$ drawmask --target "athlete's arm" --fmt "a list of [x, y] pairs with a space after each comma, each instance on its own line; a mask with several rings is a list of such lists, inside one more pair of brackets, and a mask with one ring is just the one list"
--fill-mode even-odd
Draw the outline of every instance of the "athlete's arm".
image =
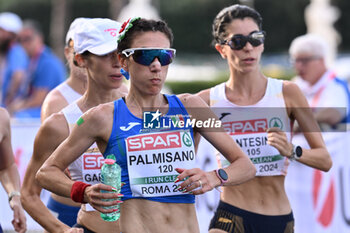
[[[210, 89], [205, 89], [207, 90], [203, 90], [195, 94], [196, 95], [202, 98], [205, 103], [210, 106]], [[198, 133], [197, 132], [194, 136], [195, 144], [195, 148], [197, 154], [198, 147], [201, 139], [201, 135]]]
[[8, 105], [14, 100], [21, 86], [25, 79], [25, 71], [23, 70], [16, 70], [13, 74], [10, 80], [11, 80], [10, 86], [6, 97], [5, 98], [6, 103], [4, 104]]
[[40, 128], [36, 136], [34, 143], [34, 149], [33, 154], [27, 168], [22, 187], [21, 196], [22, 205], [31, 217], [41, 225], [45, 229], [49, 232], [62, 232], [69, 228], [69, 227], [53, 216], [49, 210], [41, 200], [40, 195], [42, 188], [35, 180], [35, 175], [41, 166], [50, 155], [69, 134], [69, 130], [63, 114], [54, 114], [46, 120]]
[[[4, 109], [0, 108], [0, 164], [0, 182], [8, 195], [14, 192], [20, 191], [20, 178], [14, 158], [11, 143], [11, 135], [9, 115]], [[13, 218], [12, 223], [16, 231], [23, 233], [26, 231], [26, 218], [23, 209], [21, 205], [19, 196], [17, 195], [11, 197], [10, 206], [13, 211]]]
[[[228, 175], [228, 182], [224, 185], [236, 185], [244, 182], [254, 177], [256, 172], [254, 165], [252, 163], [232, 138], [226, 133], [222, 127], [214, 130], [205, 128], [197, 128], [195, 129], [215, 147], [220, 153], [224, 155], [231, 164], [224, 169]], [[207, 172], [199, 171], [200, 169], [198, 168], [186, 170], [180, 174], [178, 178], [181, 180], [188, 176], [191, 177], [180, 185], [184, 187], [200, 179], [203, 185], [203, 189], [194, 191], [194, 194], [200, 194], [210, 190], [220, 185], [221, 183], [214, 171]], [[209, 107], [200, 97], [192, 95], [181, 95], [180, 98], [192, 119], [203, 121], [210, 119], [214, 119], [219, 121], [215, 114], [211, 111]]]
[[197, 93], [196, 95], [202, 98], [205, 103], [210, 106], [210, 89], [205, 89], [207, 90], [203, 90]]
[[[283, 93], [287, 108], [287, 110], [291, 118], [297, 121], [301, 131], [304, 135], [311, 149], [307, 149], [303, 148], [303, 152], [302, 157], [297, 161], [314, 168], [319, 169], [323, 171], [328, 171], [332, 165], [332, 161], [328, 151], [327, 150], [319, 127], [308, 104], [306, 99], [296, 84], [289, 82], [284, 82], [283, 89]], [[291, 154], [292, 145], [290, 144], [286, 146], [289, 148], [289, 154]], [[276, 148], [278, 149], [278, 145]]]
[[[65, 175], [63, 171], [67, 168], [67, 166], [75, 160], [89, 148], [95, 141], [98, 143], [100, 151], [104, 151], [106, 145], [109, 138], [113, 122], [113, 103], [99, 105], [89, 110], [78, 120], [79, 124], [75, 125], [69, 136], [53, 153], [45, 162], [38, 172], [36, 178], [43, 187], [61, 196], [70, 197], [71, 189], [74, 182]], [[117, 199], [119, 194], [113, 193], [100, 193], [101, 189], [109, 191], [112, 191], [112, 187], [102, 184], [96, 184], [85, 189], [84, 196], [84, 201], [89, 203], [97, 210], [104, 212], [113, 212], [113, 210], [106, 210], [101, 208], [101, 206], [111, 206], [116, 204], [120, 201], [111, 201], [109, 202], [101, 201], [101, 199]]]

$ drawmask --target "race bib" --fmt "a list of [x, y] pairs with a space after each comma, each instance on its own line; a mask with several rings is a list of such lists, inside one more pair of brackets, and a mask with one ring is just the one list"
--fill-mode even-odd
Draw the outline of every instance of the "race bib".
[[[252, 162], [255, 166], [257, 171], [256, 176], [263, 176], [286, 175], [286, 168], [288, 161], [284, 156], [280, 155], [277, 149], [267, 144], [267, 137], [266, 133], [256, 133], [247, 135], [241, 134], [232, 136], [235, 141], [248, 156]], [[220, 155], [220, 160], [223, 167], [225, 167], [230, 164], [224, 156]]]
[[184, 194], [177, 190], [178, 184], [174, 183], [178, 175], [174, 168], [179, 168], [190, 169], [195, 167], [195, 156], [194, 143], [189, 130], [179, 130], [177, 131], [171, 131], [148, 133], [128, 137], [126, 140], [127, 160], [127, 164], [129, 176], [130, 188], [134, 197], [150, 197], [161, 196], [182, 195]]
[[90, 184], [96, 184], [101, 183], [101, 168], [104, 162], [104, 158], [103, 156], [98, 149], [96, 143], [94, 143], [82, 156], [83, 161], [82, 162], [82, 171], [83, 181]]

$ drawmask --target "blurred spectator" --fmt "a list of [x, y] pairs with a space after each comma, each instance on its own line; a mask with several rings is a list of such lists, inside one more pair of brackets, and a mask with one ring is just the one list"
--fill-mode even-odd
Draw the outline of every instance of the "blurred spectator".
[[28, 62], [28, 58], [24, 50], [21, 45], [17, 43], [17, 33], [21, 30], [22, 26], [22, 21], [19, 16], [13, 13], [8, 12], [0, 13], [0, 80], [1, 94], [0, 98], [0, 102], [2, 106], [6, 106], [10, 104], [14, 99], [20, 95], [21, 87], [23, 87], [25, 80], [25, 71], [27, 67]]
[[298, 75], [294, 80], [299, 86], [306, 96], [311, 107], [317, 107], [315, 114], [316, 120], [321, 124], [335, 125], [344, 120], [346, 116], [346, 112], [342, 110], [348, 107], [347, 83], [338, 78], [337, 78], [335, 73], [327, 68], [326, 59], [329, 51], [326, 42], [319, 36], [307, 34], [294, 39], [289, 50], [292, 62]]
[[[26, 219], [20, 200], [20, 178], [15, 161], [11, 145], [11, 136], [10, 121], [9, 116], [5, 109], [0, 108], [0, 182], [8, 195], [8, 199], [10, 207], [13, 211], [13, 218], [12, 223], [16, 231], [22, 233], [26, 232]], [[2, 229], [0, 225], [0, 232], [2, 232]]]
[[[51, 153], [43, 153], [39, 149], [40, 153], [33, 153], [31, 160], [27, 167], [25, 176], [23, 181], [21, 193], [22, 195], [21, 200], [24, 208], [31, 216], [37, 222], [45, 229], [50, 232], [54, 229], [58, 230], [58, 226], [67, 225], [72, 226], [76, 223], [78, 211], [80, 210], [80, 203], [76, 203], [69, 198], [66, 198], [53, 193], [51, 194], [46, 207], [40, 197], [42, 188], [35, 180], [35, 175], [42, 164]], [[87, 78], [85, 69], [77, 66], [73, 64], [74, 52], [74, 46], [73, 38], [76, 28], [80, 27], [86, 19], [84, 18], [76, 18], [71, 24], [67, 33], [66, 38], [65, 55], [70, 72], [68, 79], [53, 89], [46, 97], [42, 106], [41, 119], [42, 122], [52, 114], [60, 111], [65, 107], [75, 101], [83, 95], [87, 86]]]
[[48, 47], [44, 43], [43, 35], [39, 25], [37, 22], [28, 20], [24, 22], [23, 27], [19, 34], [19, 40], [29, 56], [30, 60], [27, 72], [28, 74], [25, 93], [21, 98], [17, 98], [8, 108], [9, 112], [15, 117], [25, 118], [30, 117], [40, 117], [41, 107], [44, 100], [48, 92], [65, 80], [66, 73], [64, 65], [60, 59], [54, 55]]
[[80, 67], [73, 64], [74, 52], [74, 47], [73, 36], [77, 28], [84, 22], [89, 18], [76, 18], [71, 24], [67, 33], [65, 41], [66, 45], [64, 51], [65, 57], [67, 61], [67, 65], [69, 69], [69, 76], [65, 81], [49, 92], [44, 101], [42, 106], [41, 115], [41, 121], [43, 121], [49, 116], [53, 113], [59, 112], [61, 110], [66, 106], [72, 103], [83, 95], [86, 89], [87, 85], [87, 80], [86, 71]]
[[[313, 109], [314, 115], [322, 130], [322, 134], [328, 150], [332, 158], [333, 164], [331, 169], [327, 174], [308, 167], [302, 166], [298, 163], [291, 163], [286, 180], [286, 187], [287, 193], [292, 205], [294, 217], [299, 220], [295, 222], [295, 232], [301, 233], [344, 232], [349, 232], [350, 228], [345, 223], [341, 214], [341, 202], [339, 170], [347, 161], [347, 149], [346, 129], [345, 124], [348, 118], [349, 99], [350, 97], [348, 88], [346, 82], [336, 77], [335, 73], [327, 68], [326, 59], [328, 55], [328, 44], [319, 36], [309, 34], [295, 38], [291, 44], [289, 51], [292, 63], [298, 76], [294, 80], [299, 86], [306, 97], [309, 104]], [[308, 145], [302, 135], [296, 133], [292, 142], [303, 147]]]

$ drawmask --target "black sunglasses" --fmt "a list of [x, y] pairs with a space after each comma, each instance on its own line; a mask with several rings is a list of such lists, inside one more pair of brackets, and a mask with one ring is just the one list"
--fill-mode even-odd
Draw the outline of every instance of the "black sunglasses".
[[247, 42], [249, 42], [252, 46], [256, 47], [264, 43], [265, 37], [265, 32], [263, 31], [255, 31], [246, 36], [239, 34], [232, 36], [233, 37], [229, 40], [226, 40], [221, 43], [221, 44], [225, 45], [229, 45], [232, 50], [240, 50], [244, 48]]
[[142, 65], [148, 66], [153, 62], [155, 58], [158, 58], [159, 62], [160, 62], [161, 66], [165, 66], [171, 63], [175, 57], [176, 50], [171, 48], [129, 48], [131, 49], [126, 49], [122, 51], [122, 55], [123, 54], [127, 57], [131, 56], [132, 55], [134, 61]]

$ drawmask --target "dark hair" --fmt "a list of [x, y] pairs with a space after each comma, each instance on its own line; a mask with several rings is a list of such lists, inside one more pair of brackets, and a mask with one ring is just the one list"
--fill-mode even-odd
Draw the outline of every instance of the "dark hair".
[[125, 35], [118, 44], [118, 52], [120, 52], [131, 47], [131, 44], [133, 40], [138, 34], [151, 31], [156, 32], [158, 31], [164, 33], [168, 38], [170, 42], [170, 46], [172, 45], [173, 41], [173, 35], [172, 30], [168, 27], [167, 23], [161, 20], [157, 21], [148, 19], [141, 18], [132, 22], [132, 27], [127, 30], [129, 31], [125, 32]]
[[228, 34], [226, 30], [227, 29], [227, 25], [231, 23], [234, 19], [243, 19], [248, 17], [253, 19], [258, 26], [260, 31], [261, 29], [262, 31], [262, 18], [260, 14], [255, 10], [247, 6], [243, 5], [236, 4], [231, 6], [230, 6], [223, 9], [218, 13], [213, 22], [212, 29], [212, 34], [214, 38], [213, 42], [214, 46], [217, 43], [221, 43], [225, 40], [228, 35]]

